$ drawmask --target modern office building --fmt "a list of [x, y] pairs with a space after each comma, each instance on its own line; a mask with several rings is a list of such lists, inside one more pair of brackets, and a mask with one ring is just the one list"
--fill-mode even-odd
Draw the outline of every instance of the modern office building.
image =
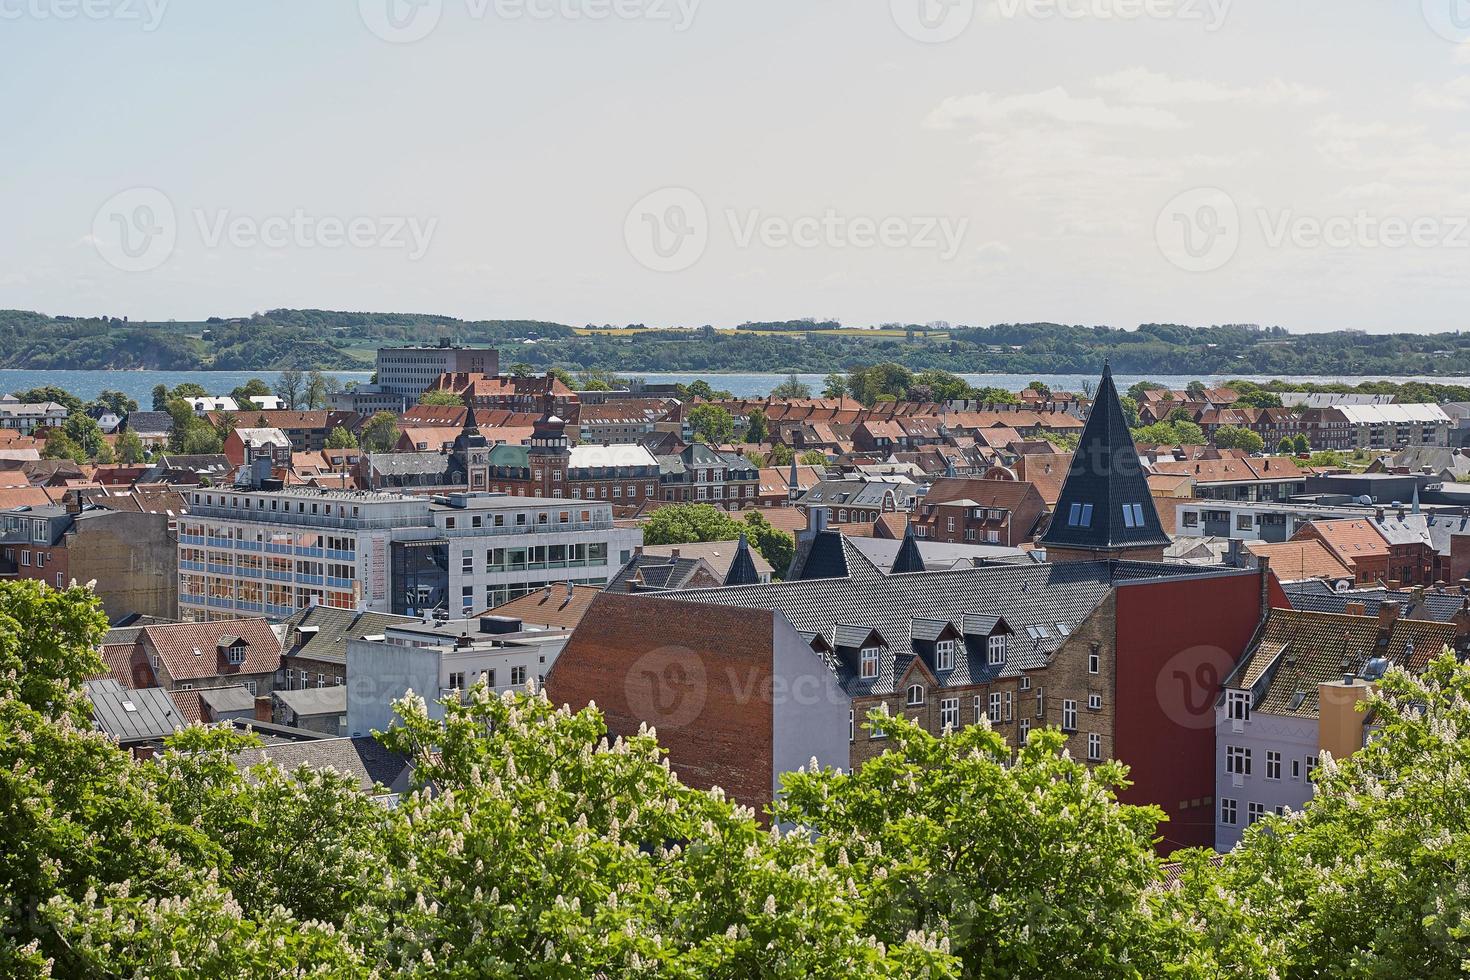
[[499, 373], [499, 358], [497, 350], [453, 345], [446, 340], [435, 346], [416, 346], [379, 349], [376, 361], [378, 387], [385, 391], [406, 397], [411, 404], [443, 374], [461, 373], [494, 376]]
[[641, 530], [614, 526], [610, 503], [511, 496], [488, 493], [457, 493], [431, 498], [381, 492], [324, 490], [311, 487], [266, 487], [200, 488], [189, 492], [190, 513], [179, 521], [179, 608], [182, 619], [199, 620], [259, 615], [278, 621], [312, 605], [413, 615], [439, 609], [457, 615], [497, 605], [557, 582], [604, 585], [642, 541]]
[[397, 542], [392, 547], [392, 613], [415, 616], [436, 608], [461, 616], [488, 609], [555, 584], [566, 583], [602, 586], [628, 561], [642, 541], [642, 529], [615, 526], [611, 502], [514, 496], [495, 493], [457, 493], [434, 498], [430, 511], [434, 533], [430, 538]]

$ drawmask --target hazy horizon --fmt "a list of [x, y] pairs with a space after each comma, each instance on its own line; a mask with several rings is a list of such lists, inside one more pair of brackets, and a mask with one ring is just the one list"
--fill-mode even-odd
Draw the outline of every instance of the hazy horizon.
[[11, 144], [0, 253], [0, 307], [63, 315], [198, 320], [284, 307], [659, 326], [819, 317], [858, 327], [890, 322], [1271, 325], [1294, 331], [1441, 332], [1462, 329], [1470, 288], [1470, 23], [1462, 0], [1277, 4], [1243, 0], [889, 0], [859, 8], [824, 0], [352, 0], [317, 6], [275, 0], [225, 7], [131, 0], [0, 0], [0, 75], [18, 95], [0, 107]]

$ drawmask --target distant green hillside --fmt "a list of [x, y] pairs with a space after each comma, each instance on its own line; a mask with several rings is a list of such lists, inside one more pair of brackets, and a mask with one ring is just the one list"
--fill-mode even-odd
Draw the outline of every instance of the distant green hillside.
[[1470, 375], [1470, 334], [1292, 334], [1279, 327], [1146, 324], [1134, 329], [1042, 323], [971, 326], [887, 324], [882, 330], [842, 330], [833, 322], [744, 323], [732, 330], [623, 329], [517, 320], [467, 321], [436, 315], [275, 310], [245, 318], [212, 318], [203, 322], [146, 323], [107, 318], [53, 317], [25, 311], [0, 311], [0, 368], [272, 370], [286, 368], [361, 369], [370, 367], [378, 345], [451, 340], [501, 347], [503, 364], [619, 372], [832, 372], [890, 360], [917, 370], [1030, 374], [1092, 373], [1106, 357], [1119, 373], [1160, 375]]

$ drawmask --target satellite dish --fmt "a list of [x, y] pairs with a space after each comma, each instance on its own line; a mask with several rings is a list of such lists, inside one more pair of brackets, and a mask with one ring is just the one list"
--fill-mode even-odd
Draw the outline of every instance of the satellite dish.
[[1357, 497], [1356, 502], [1363, 505], [1371, 505], [1373, 502], [1371, 496], [1365, 494]]

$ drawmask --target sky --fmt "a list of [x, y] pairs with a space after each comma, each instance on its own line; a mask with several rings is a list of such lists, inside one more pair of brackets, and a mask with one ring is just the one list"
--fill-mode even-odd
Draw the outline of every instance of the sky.
[[236, 316], [277, 307], [440, 313], [467, 318], [690, 326], [812, 316], [865, 326], [888, 322], [1257, 323], [1296, 330], [1439, 331], [1470, 327], [1470, 0], [373, 0], [0, 0], [0, 152], [0, 308], [152, 319]]

